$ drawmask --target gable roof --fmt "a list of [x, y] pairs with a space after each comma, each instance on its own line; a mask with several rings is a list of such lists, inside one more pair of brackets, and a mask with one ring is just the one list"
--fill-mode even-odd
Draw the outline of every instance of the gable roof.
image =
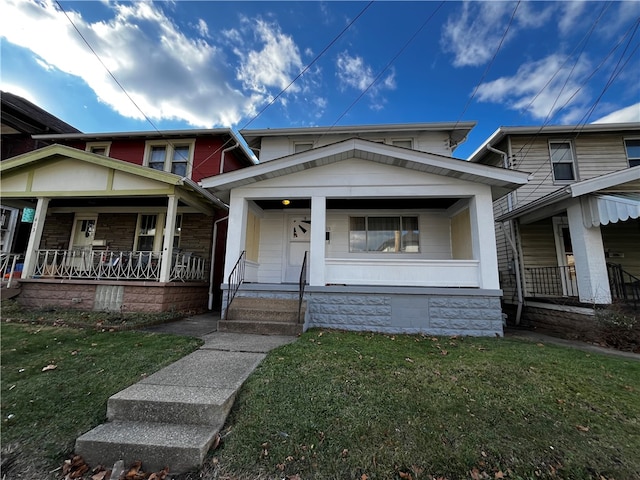
[[219, 199], [190, 179], [172, 173], [160, 171], [101, 155], [58, 144], [54, 144], [6, 160], [0, 163], [0, 178], [10, 173], [34, 167], [54, 159], [72, 159], [130, 174], [172, 186], [176, 186], [195, 193], [199, 196], [204, 198], [218, 207], [226, 209], [226, 205]]
[[55, 133], [79, 133], [79, 130], [58, 118], [24, 98], [9, 92], [0, 91], [1, 119], [2, 123], [22, 133], [30, 134], [50, 132]]
[[478, 164], [473, 164], [460, 159], [402, 148], [357, 138], [353, 138], [325, 146], [287, 156], [240, 170], [202, 179], [200, 184], [221, 197], [227, 197], [229, 192], [233, 189], [271, 178], [275, 178], [352, 158], [357, 158], [421, 172], [446, 176], [468, 181], [483, 183], [491, 186], [493, 197], [497, 198], [527, 183], [528, 173]]
[[640, 133], [640, 122], [631, 122], [629, 123], [619, 123], [575, 125], [528, 126], [500, 127], [468, 157], [468, 161], [473, 162], [478, 162], [486, 155], [491, 153], [489, 149], [496, 146], [505, 138], [511, 135], [552, 135], [567, 134], [575, 136], [585, 133], [627, 132], [636, 134]]

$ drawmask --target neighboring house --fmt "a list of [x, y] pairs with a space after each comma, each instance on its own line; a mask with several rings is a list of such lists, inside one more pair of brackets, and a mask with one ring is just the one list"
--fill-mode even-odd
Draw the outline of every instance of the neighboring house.
[[529, 183], [495, 202], [496, 229], [501, 286], [504, 292], [505, 309], [509, 311], [516, 324], [523, 318], [542, 328], [568, 333], [584, 327], [584, 321], [594, 317], [594, 307], [619, 302], [640, 306], [640, 219], [640, 123], [534, 127], [501, 127], [470, 156], [469, 161], [475, 164], [497, 165], [532, 173]]
[[[526, 183], [527, 174], [489, 166], [472, 164], [450, 156], [475, 124], [469, 122], [324, 128], [249, 130], [241, 132], [251, 147], [259, 150], [261, 164], [201, 181], [202, 186], [231, 205], [225, 265], [226, 288], [237, 293], [218, 328], [231, 329], [241, 324], [237, 316], [251, 317], [249, 310], [278, 309], [285, 300], [296, 305], [302, 295], [307, 304], [301, 308], [306, 326], [390, 332], [420, 332], [438, 334], [502, 335], [503, 327], [497, 269], [492, 202]], [[276, 321], [265, 316], [255, 323]]]
[[[31, 135], [40, 134], [80, 133], [80, 131], [25, 99], [21, 97], [8, 92], [0, 91], [0, 161], [50, 144], [46, 140], [34, 140]], [[22, 221], [22, 209], [0, 205], [0, 251], [2, 255], [1, 270], [3, 274], [6, 269], [10, 252], [23, 251], [27, 244], [31, 223]]]
[[34, 136], [35, 140], [56, 143], [0, 163], [3, 204], [34, 208], [33, 225], [25, 253], [19, 301], [30, 306], [54, 305], [87, 309], [104, 309], [118, 311], [153, 311], [219, 308], [227, 206], [197, 184], [199, 179], [254, 164], [253, 156], [230, 129], [194, 130], [86, 134], [78, 133]]

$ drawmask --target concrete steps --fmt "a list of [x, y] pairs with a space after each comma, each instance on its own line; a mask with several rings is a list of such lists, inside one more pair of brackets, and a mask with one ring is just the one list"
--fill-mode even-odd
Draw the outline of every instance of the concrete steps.
[[225, 421], [234, 401], [236, 393], [246, 379], [264, 357], [264, 353], [252, 351], [222, 351], [204, 347], [109, 398], [107, 405], [107, 422], [82, 435], [76, 440], [75, 451], [91, 466], [101, 465], [110, 466], [122, 459], [126, 467], [140, 460], [144, 470], [148, 472], [160, 470], [168, 466], [172, 474], [180, 474], [199, 467]]
[[[298, 322], [298, 299], [278, 299], [243, 297], [236, 297], [229, 308], [228, 317], [218, 322], [218, 331], [225, 332], [245, 333], [265, 335], [283, 335], [292, 336], [302, 334], [303, 324]], [[306, 302], [302, 303], [301, 318], [305, 318]]]

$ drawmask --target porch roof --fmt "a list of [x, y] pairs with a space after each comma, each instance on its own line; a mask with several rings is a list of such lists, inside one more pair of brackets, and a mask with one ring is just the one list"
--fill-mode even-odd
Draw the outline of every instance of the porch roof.
[[525, 223], [530, 223], [558, 213], [566, 208], [566, 201], [575, 198], [585, 198], [588, 203], [583, 206], [583, 218], [585, 226], [589, 227], [614, 223], [640, 217], [640, 172], [640, 166], [636, 166], [569, 185], [514, 210], [497, 218], [496, 221], [501, 222], [519, 218]]
[[[228, 208], [222, 201], [190, 179], [176, 175], [66, 146], [55, 144], [5, 160], [0, 163], [3, 203], [11, 199], [46, 197], [53, 198], [126, 196], [131, 197], [167, 195], [177, 193], [187, 202], [203, 208], [209, 207]], [[66, 182], [51, 180], [55, 173], [61, 172], [64, 168], [60, 162], [72, 161], [67, 170], [70, 175]], [[79, 167], [87, 166], [86, 176], [82, 176]], [[35, 173], [38, 169], [47, 169], [38, 178]], [[135, 182], [127, 181], [126, 178], [139, 180], [139, 187]], [[119, 178], [122, 183], [121, 189], [115, 187]], [[38, 180], [43, 184], [35, 187]], [[55, 169], [51, 169], [51, 164], [55, 164]]]
[[493, 198], [498, 198], [526, 183], [529, 175], [528, 173], [479, 164], [473, 164], [460, 159], [393, 146], [356, 138], [352, 138], [344, 141], [283, 157], [247, 168], [204, 179], [200, 182], [203, 187], [208, 189], [221, 198], [227, 200], [232, 189], [269, 179], [275, 178], [353, 158], [361, 159], [421, 172], [456, 178], [461, 180], [481, 183], [491, 186]]

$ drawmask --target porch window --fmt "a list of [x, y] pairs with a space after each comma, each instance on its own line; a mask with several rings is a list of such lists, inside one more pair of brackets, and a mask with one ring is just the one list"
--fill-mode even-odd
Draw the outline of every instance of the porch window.
[[195, 141], [189, 141], [181, 141], [176, 143], [164, 141], [147, 142], [147, 147], [145, 156], [144, 165], [148, 166], [156, 170], [170, 172], [182, 176], [190, 176], [190, 167], [192, 160]]
[[567, 141], [551, 141], [549, 144], [554, 180], [560, 182], [572, 181], [576, 179], [574, 161], [574, 157], [571, 142]]
[[417, 216], [359, 216], [350, 218], [350, 232], [349, 236], [350, 252], [382, 252], [405, 253], [419, 253], [419, 232]]
[[[160, 245], [162, 241], [161, 234], [162, 229], [158, 229], [157, 225], [159, 221], [163, 221], [164, 217], [159, 219], [157, 214], [141, 214], [139, 217], [137, 241], [136, 244], [136, 250], [141, 251], [153, 251], [160, 248], [155, 248], [155, 245]], [[181, 223], [182, 215], [177, 215], [173, 237], [173, 248], [178, 248], [180, 243], [181, 229]]]
[[629, 167], [634, 167], [640, 165], [640, 139], [625, 139], [625, 145], [626, 153], [629, 165]]

